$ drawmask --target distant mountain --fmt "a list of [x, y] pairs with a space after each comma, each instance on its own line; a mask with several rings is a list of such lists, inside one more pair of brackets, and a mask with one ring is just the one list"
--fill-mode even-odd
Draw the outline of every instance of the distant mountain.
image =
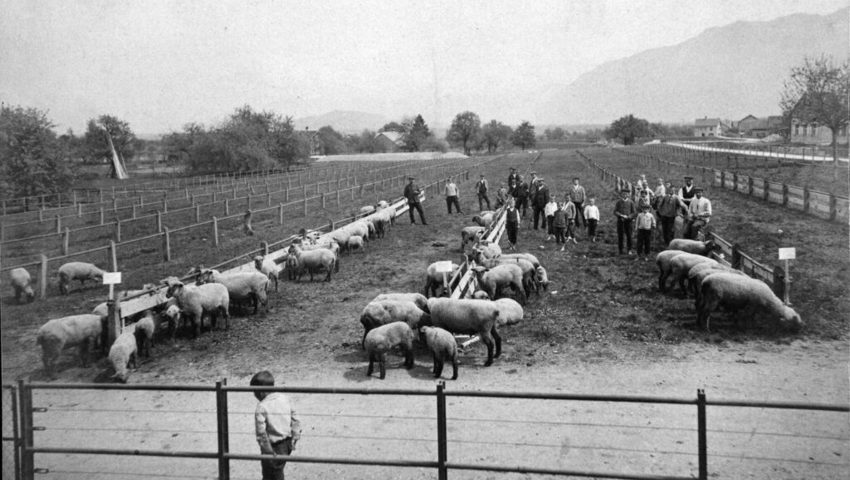
[[303, 130], [309, 127], [310, 130], [317, 130], [324, 126], [330, 126], [340, 133], [359, 133], [365, 129], [376, 130], [390, 121], [385, 117], [378, 114], [354, 111], [334, 111], [320, 115], [300, 118], [293, 120], [296, 129]]
[[546, 92], [537, 110], [539, 123], [608, 123], [628, 113], [653, 121], [676, 122], [684, 120], [690, 122], [703, 116], [740, 119], [749, 114], [760, 116], [780, 113], [778, 104], [784, 81], [788, 76], [791, 68], [801, 63], [805, 55], [831, 54], [839, 62], [847, 58], [850, 50], [850, 7], [828, 15], [795, 14], [766, 22], [737, 22], [726, 26], [708, 29], [699, 35], [678, 45], [648, 50], [624, 59], [606, 63], [583, 75], [567, 86]]

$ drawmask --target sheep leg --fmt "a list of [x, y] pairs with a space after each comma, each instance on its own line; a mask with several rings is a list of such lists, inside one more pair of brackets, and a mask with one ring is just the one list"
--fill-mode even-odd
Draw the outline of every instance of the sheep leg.
[[326, 282], [330, 282], [333, 269], [333, 265], [332, 264], [328, 264], [330, 265], [327, 265], [327, 274], [325, 280]]
[[520, 284], [515, 284], [514, 287], [517, 293], [517, 294], [520, 298], [520, 304], [525, 306], [528, 300], [526, 293]]
[[458, 363], [457, 356], [456, 354], [452, 357], [452, 361], [453, 373], [452, 380], [457, 380], [458, 376]]
[[437, 353], [432, 353], [433, 364], [432, 373], [436, 377], [440, 377], [437, 373], [437, 369], [439, 360], [436, 354]]
[[488, 357], [486, 362], [485, 362], [484, 366], [491, 366], [493, 362], [494, 354], [494, 340], [489, 331], [482, 334], [479, 334], [481, 341], [486, 345], [488, 353]]
[[370, 353], [369, 356], [369, 364], [367, 370], [367, 376], [371, 376], [373, 372], [374, 362], [375, 358], [374, 357], [374, 353]]
[[434, 360], [434, 377], [439, 379], [442, 375], [442, 371], [444, 366], [444, 361], [438, 358], [436, 354], [435, 353]]
[[666, 276], [662, 270], [659, 274], [658, 285], [660, 293], [661, 292], [665, 292], [666, 290]]
[[381, 380], [385, 379], [386, 372], [386, 368], [387, 354], [386, 352], [380, 354], [379, 358], [380, 378]]
[[256, 315], [258, 311], [259, 297], [257, 293], [251, 293], [250, 296], [254, 308], [253, 315]]
[[414, 367], [414, 356], [412, 346], [409, 348], [404, 348], [405, 361], [404, 365], [406, 369], [410, 369]]
[[501, 347], [502, 341], [501, 337], [497, 331], [495, 323], [491, 329], [491, 334], [495, 341], [495, 345], [496, 349], [494, 357], [498, 358], [501, 354]]
[[88, 366], [88, 339], [81, 341], [78, 352], [81, 364], [84, 369]]
[[219, 307], [220, 314], [221, 314], [224, 319], [224, 329], [227, 330], [229, 329], [229, 314], [227, 310], [227, 309], [222, 306], [223, 307]]

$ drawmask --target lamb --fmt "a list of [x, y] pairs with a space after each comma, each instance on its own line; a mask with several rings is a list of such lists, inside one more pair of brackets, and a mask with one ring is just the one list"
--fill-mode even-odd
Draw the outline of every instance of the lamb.
[[[341, 249], [339, 244], [334, 239], [329, 236], [323, 236], [318, 238], [316, 242], [312, 244], [300, 244], [299, 247], [305, 251], [321, 249], [326, 249], [331, 251], [336, 256], [336, 262], [334, 268], [334, 273], [338, 273], [340, 265], [340, 253]], [[292, 255], [287, 252], [286, 259], [288, 260]], [[294, 280], [294, 278], [290, 278], [290, 280]]]
[[495, 217], [495, 212], [491, 211], [483, 211], [476, 215], [472, 219], [473, 222], [482, 227], [489, 227], [493, 221]]
[[434, 363], [433, 372], [435, 378], [441, 378], [443, 368], [445, 360], [451, 360], [453, 369], [452, 381], [458, 379], [458, 352], [457, 343], [453, 335], [444, 329], [437, 327], [429, 327], [425, 326], [420, 329], [425, 339], [425, 343], [432, 354]]
[[384, 200], [380, 200], [377, 204], [377, 208], [380, 209], [385, 209], [389, 207], [389, 203], [388, 202]]
[[721, 272], [707, 276], [702, 282], [701, 287], [702, 300], [698, 313], [698, 324], [708, 330], [710, 325], [711, 313], [719, 307], [723, 307], [736, 312], [743, 311], [744, 318], [753, 317], [759, 317], [772, 322], [777, 327], [796, 331], [802, 328], [803, 323], [799, 315], [792, 309], [784, 304], [773, 292], [768, 285], [762, 281], [729, 273]]
[[[430, 296], [436, 296], [436, 293], [439, 288], [443, 287], [444, 281], [444, 273], [436, 271], [437, 263], [436, 261], [427, 267], [426, 272], [426, 280], [423, 294], [427, 297]], [[446, 274], [450, 279], [460, 268], [459, 264], [451, 263], [452, 272]], [[445, 290], [443, 294], [448, 293]]]
[[488, 300], [437, 298], [430, 298], [428, 302], [431, 314], [428, 319], [423, 319], [420, 326], [434, 326], [442, 328], [454, 334], [478, 334], [483, 343], [487, 346], [488, 356], [485, 366], [491, 366], [494, 358], [501, 356], [501, 337], [498, 333], [497, 328], [500, 314], [499, 307], [493, 302]]
[[365, 238], [358, 235], [353, 235], [349, 238], [348, 245], [349, 252], [355, 249], [361, 250], [365, 248], [364, 242]]
[[374, 233], [374, 227], [372, 223], [368, 221], [364, 220], [358, 220], [342, 228], [346, 230], [353, 236], [358, 236], [362, 237], [367, 242], [370, 234]]
[[170, 305], [162, 314], [168, 324], [172, 342], [173, 342], [176, 336], [176, 332], [180, 324], [182, 317], [182, 313], [180, 309], [177, 305]]
[[156, 327], [154, 319], [151, 313], [148, 311], [145, 316], [133, 324], [135, 328], [135, 334], [137, 346], [137, 351], [142, 355], [148, 358], [150, 357], [150, 348], [153, 344], [153, 340]]
[[388, 293], [380, 294], [371, 301], [377, 302], [379, 301], [392, 300], [409, 301], [414, 303], [417, 307], [427, 313], [429, 312], [428, 307], [428, 300], [424, 295], [417, 293], [399, 293], [392, 292]]
[[228, 314], [230, 298], [227, 287], [218, 283], [213, 283], [196, 286], [186, 286], [175, 277], [168, 277], [164, 282], [168, 287], [166, 297], [176, 299], [177, 305], [183, 314], [192, 319], [196, 337], [199, 336], [203, 315], [206, 311], [211, 317], [213, 326], [216, 322], [216, 316], [220, 314], [224, 319], [225, 329], [228, 329]]
[[656, 263], [659, 269], [659, 277], [658, 281], [659, 291], [664, 292], [666, 291], [666, 283], [671, 271], [671, 263], [674, 258], [679, 255], [685, 253], [685, 252], [678, 250], [664, 250], [666, 251], [659, 252], [656, 257]]
[[394, 347], [399, 346], [404, 354], [405, 360], [404, 366], [408, 369], [412, 368], [414, 364], [413, 346], [414, 334], [410, 326], [404, 322], [399, 321], [380, 326], [370, 331], [364, 339], [364, 346], [369, 357], [369, 365], [367, 371], [367, 377], [372, 375], [375, 360], [379, 363], [380, 377], [383, 381], [386, 373], [385, 368], [387, 353]]
[[479, 258], [491, 259], [496, 258], [502, 255], [502, 251], [500, 247], [497, 243], [493, 243], [482, 239], [479, 243], [479, 246], [473, 249], [474, 254]]
[[259, 304], [262, 304], [267, 311], [268, 299], [269, 278], [265, 275], [259, 272], [236, 272], [223, 274], [214, 269], [203, 269], [199, 268], [200, 273], [196, 283], [199, 285], [210, 283], [218, 283], [224, 285], [228, 290], [230, 302], [251, 301], [254, 309], [253, 313], [257, 314]]
[[496, 299], [502, 288], [509, 286], [515, 291], [519, 299], [520, 304], [525, 305], [527, 299], [523, 285], [523, 273], [521, 268], [517, 265], [505, 264], [507, 265], [500, 265], [488, 270], [486, 268], [478, 266], [473, 268], [480, 287], [490, 295], [491, 299]]
[[365, 342], [366, 335], [373, 329], [393, 322], [400, 321], [407, 323], [412, 329], [416, 329], [423, 320], [428, 318], [428, 314], [418, 307], [412, 302], [408, 300], [374, 300], [365, 306], [360, 318], [360, 321], [364, 328], [363, 342]]
[[298, 274], [298, 280], [306, 269], [310, 274], [310, 280], [313, 281], [313, 273], [320, 271], [323, 267], [327, 272], [325, 281], [330, 282], [332, 273], [337, 262], [337, 257], [331, 250], [320, 248], [320, 249], [304, 251], [298, 245], [292, 244], [289, 251], [294, 261]]
[[127, 325], [110, 348], [108, 358], [113, 367], [115, 373], [113, 377], [123, 383], [126, 383], [129, 375], [127, 368], [129, 364], [133, 368], [137, 368], [137, 353], [136, 324]]
[[695, 240], [678, 238], [671, 241], [666, 250], [680, 250], [684, 252], [706, 256], [717, 247], [713, 239], [704, 242]]
[[473, 242], [481, 237], [486, 229], [480, 226], [466, 226], [461, 231], [461, 252], [465, 251], [466, 246], [469, 242]]
[[81, 314], [51, 320], [40, 327], [37, 333], [37, 344], [41, 346], [43, 364], [48, 375], [52, 377], [54, 367], [64, 348], [75, 346], [79, 346], [79, 356], [83, 367], [87, 367], [89, 346], [95, 346], [105, 330], [105, 318], [94, 314]]
[[10, 280], [15, 293], [15, 298], [16, 302], [21, 303], [21, 295], [25, 296], [28, 304], [34, 300], [35, 296], [31, 283], [31, 277], [28, 271], [23, 268], [16, 268], [11, 270], [9, 274]]
[[274, 283], [275, 292], [278, 292], [278, 287], [279, 279], [284, 269], [284, 267], [279, 266], [275, 261], [268, 257], [265, 257], [261, 255], [258, 255], [253, 258], [255, 268], [262, 273], [268, 276], [269, 280]]
[[683, 253], [674, 257], [670, 262], [670, 275], [674, 280], [674, 284], [678, 284], [683, 294], [687, 297], [688, 293], [685, 284], [689, 270], [693, 267], [699, 264], [719, 264], [715, 260], [699, 255], [687, 253]]
[[70, 262], [60, 266], [58, 271], [59, 285], [60, 292], [64, 295], [69, 293], [69, 284], [74, 280], [79, 280], [81, 285], [84, 285], [86, 280], [93, 280], [97, 282], [102, 282], [103, 275], [105, 271], [90, 263], [80, 262]]
[[523, 307], [519, 303], [512, 299], [508, 298], [503, 298], [493, 301], [499, 307], [499, 321], [497, 322], [497, 326], [512, 325], [518, 323], [523, 319], [524, 315]]

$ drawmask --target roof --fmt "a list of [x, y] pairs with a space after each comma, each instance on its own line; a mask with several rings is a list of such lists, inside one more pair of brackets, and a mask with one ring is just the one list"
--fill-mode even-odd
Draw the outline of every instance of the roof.
[[399, 132], [395, 131], [385, 131], [379, 132], [376, 137], [382, 135], [388, 139], [392, 142], [398, 144], [403, 141], [403, 134]]
[[714, 127], [721, 123], [720, 118], [705, 118], [701, 119], [695, 119], [695, 127]]
[[741, 122], [743, 122], [749, 119], [758, 120], [754, 115], [750, 114], [739, 120], [739, 124]]

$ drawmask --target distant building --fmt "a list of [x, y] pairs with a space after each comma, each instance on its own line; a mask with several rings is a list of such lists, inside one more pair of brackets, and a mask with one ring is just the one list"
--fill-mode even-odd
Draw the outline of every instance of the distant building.
[[751, 131], [753, 127], [757, 125], [759, 121], [759, 119], [753, 115], [748, 115], [737, 122], [737, 128], [739, 132], [743, 134], [747, 134], [747, 132]]
[[[828, 127], [821, 125], [816, 121], [809, 120], [802, 118], [796, 113], [803, 99], [801, 99], [791, 112], [790, 139], [791, 143], [799, 143], [816, 145], [830, 145], [832, 142], [832, 132]], [[840, 145], [848, 145], [848, 126], [845, 125], [836, 132], [836, 142]]]
[[402, 133], [394, 131], [384, 131], [378, 133], [375, 138], [375, 141], [378, 146], [378, 150], [389, 153], [396, 152], [402, 150], [404, 146], [403, 135]]
[[721, 136], [725, 131], [729, 129], [729, 126], [724, 123], [718, 118], [709, 118], [705, 117], [702, 119], [696, 119], [694, 127], [694, 136], [698, 137]]
[[762, 138], [775, 133], [782, 133], [783, 129], [783, 116], [771, 116], [759, 118], [752, 115], [748, 115], [736, 123], [740, 134], [744, 136]]

